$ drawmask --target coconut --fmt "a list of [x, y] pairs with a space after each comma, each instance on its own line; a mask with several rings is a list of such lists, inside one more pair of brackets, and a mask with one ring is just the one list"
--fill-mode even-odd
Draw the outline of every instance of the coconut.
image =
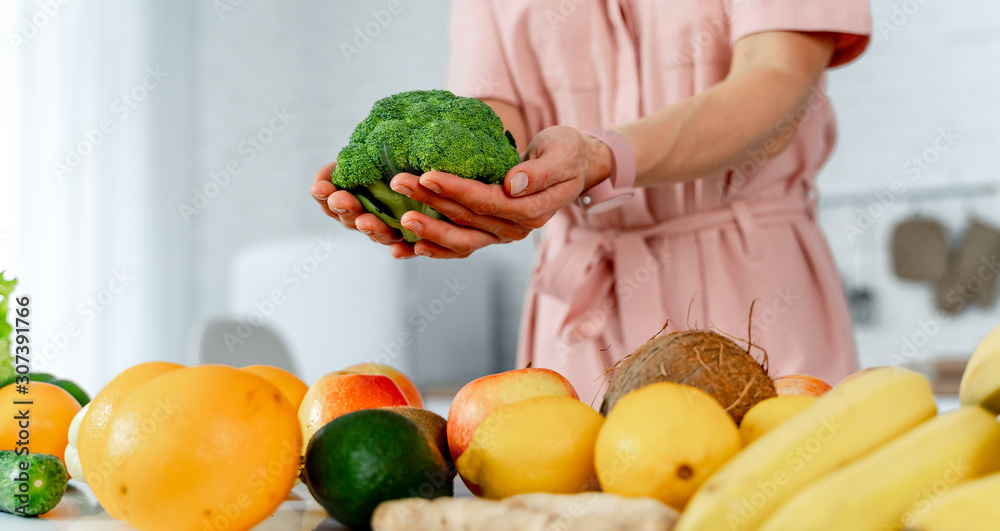
[[764, 364], [758, 363], [749, 352], [738, 345], [731, 339], [711, 330], [677, 331], [665, 336], [655, 337], [621, 361], [611, 381], [600, 410], [605, 416], [623, 396], [632, 391], [656, 382], [672, 382], [699, 388], [715, 398], [726, 410], [738, 425], [747, 411], [760, 401], [777, 396], [775, 386], [766, 369], [766, 353]]

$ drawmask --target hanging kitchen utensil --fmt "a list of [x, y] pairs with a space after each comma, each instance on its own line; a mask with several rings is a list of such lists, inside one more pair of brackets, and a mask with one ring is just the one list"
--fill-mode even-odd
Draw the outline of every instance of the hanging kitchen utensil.
[[969, 301], [969, 297], [964, 295], [959, 278], [957, 251], [950, 253], [947, 267], [945, 272], [935, 285], [935, 303], [938, 309], [943, 312], [949, 314], [954, 314], [959, 312]]
[[958, 251], [957, 262], [958, 279], [966, 288], [972, 297], [981, 305], [985, 307], [992, 307], [995, 302], [995, 290], [996, 274], [993, 270], [993, 266], [1000, 251], [1000, 231], [993, 227], [974, 219], [966, 230], [961, 246]]
[[860, 326], [870, 326], [876, 323], [876, 294], [869, 281], [863, 278], [862, 269], [874, 276], [874, 266], [872, 249], [870, 249], [872, 236], [870, 232], [863, 235], [859, 248], [855, 250], [853, 282], [847, 287], [846, 294], [849, 313], [854, 324]]
[[973, 300], [984, 307], [991, 307], [995, 304], [996, 276], [993, 265], [1000, 254], [1000, 231], [978, 220], [972, 220], [964, 233], [960, 247], [953, 253], [948, 269], [938, 284], [936, 297], [938, 306], [944, 311], [954, 313]]
[[898, 224], [893, 231], [891, 246], [894, 274], [903, 280], [938, 282], [944, 274], [948, 263], [948, 248], [944, 227], [937, 221], [919, 215]]

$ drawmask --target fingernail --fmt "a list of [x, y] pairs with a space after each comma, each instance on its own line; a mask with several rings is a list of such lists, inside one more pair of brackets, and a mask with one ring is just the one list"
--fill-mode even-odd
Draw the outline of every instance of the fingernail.
[[340, 214], [344, 214], [348, 212], [346, 209], [338, 208], [332, 208], [331, 210], [335, 213]]
[[322, 195], [313, 194], [313, 197], [318, 200], [321, 201], [326, 201], [328, 198], [328, 196]]
[[432, 257], [433, 255], [430, 251], [426, 250], [419, 250], [421, 251], [416, 251], [416, 254], [426, 257]]
[[392, 188], [395, 192], [408, 196], [412, 194], [413, 190], [403, 185], [392, 186]]
[[431, 180], [421, 179], [420, 184], [424, 187], [435, 193], [440, 193], [441, 189], [439, 185]]
[[407, 255], [405, 255], [403, 256], [396, 257], [397, 260], [408, 260], [414, 257]]
[[417, 233], [421, 232], [423, 228], [421, 223], [415, 220], [405, 223], [406, 228], [412, 232]]
[[525, 191], [528, 185], [528, 175], [524, 172], [519, 172], [512, 178], [511, 183], [511, 195], [519, 195]]
[[360, 230], [360, 232], [368, 236], [370, 236], [374, 233], [370, 230]]

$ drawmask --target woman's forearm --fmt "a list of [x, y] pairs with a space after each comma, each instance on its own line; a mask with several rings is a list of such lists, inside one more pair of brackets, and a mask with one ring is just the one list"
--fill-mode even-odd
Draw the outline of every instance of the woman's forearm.
[[636, 186], [656, 186], [699, 179], [739, 165], [753, 155], [771, 157], [781, 152], [793, 138], [797, 126], [796, 111], [814, 95], [817, 82], [830, 61], [834, 46], [832, 40], [821, 35], [776, 32], [751, 36], [737, 43], [730, 75], [721, 83], [683, 102], [663, 109], [647, 117], [616, 128], [634, 148], [637, 165]]

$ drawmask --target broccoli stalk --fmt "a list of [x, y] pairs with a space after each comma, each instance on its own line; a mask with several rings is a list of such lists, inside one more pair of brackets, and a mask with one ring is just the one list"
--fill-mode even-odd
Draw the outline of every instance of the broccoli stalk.
[[376, 181], [365, 189], [379, 202], [376, 203], [369, 199], [364, 192], [355, 193], [356, 197], [368, 212], [372, 213], [388, 225], [401, 231], [406, 242], [417, 242], [420, 238], [402, 226], [399, 220], [407, 211], [417, 211], [436, 219], [442, 219], [442, 215], [438, 211], [426, 205], [393, 191], [384, 181]]
[[476, 99], [458, 97], [445, 90], [404, 92], [378, 101], [367, 118], [356, 127], [348, 145], [341, 150], [331, 180], [337, 186], [354, 194], [367, 211], [374, 214], [387, 224], [401, 231], [406, 242], [415, 242], [420, 238], [401, 227], [400, 218], [405, 212], [415, 210], [437, 219], [444, 219], [441, 214], [429, 206], [392, 191], [388, 184], [396, 174], [403, 172], [421, 174], [427, 171], [441, 171], [491, 184], [501, 184], [507, 172], [520, 161], [512, 136], [504, 130], [502, 122], [488, 105]]
[[[355, 194], [366, 210], [374, 214], [388, 225], [401, 231], [405, 240], [412, 243], [421, 239], [402, 226], [399, 220], [408, 211], [415, 210], [436, 219], [442, 219], [441, 214], [429, 206], [392, 190], [388, 184], [394, 176], [400, 172], [392, 156], [392, 147], [386, 142], [382, 142], [381, 160], [385, 169], [381, 180], [374, 181], [363, 190]], [[368, 197], [369, 193], [374, 201]]]

